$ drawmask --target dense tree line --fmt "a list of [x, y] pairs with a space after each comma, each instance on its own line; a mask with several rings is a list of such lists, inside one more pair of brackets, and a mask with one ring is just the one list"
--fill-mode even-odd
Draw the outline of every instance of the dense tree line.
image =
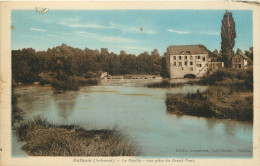
[[[47, 73], [57, 80], [64, 82], [70, 80], [73, 82], [72, 76], [82, 76], [86, 78], [91, 78], [96, 77], [102, 71], [107, 72], [111, 75], [132, 74], [153, 74], [160, 75], [167, 78], [166, 59], [165, 54], [160, 56], [157, 49], [154, 49], [150, 54], [147, 52], [142, 53], [137, 56], [133, 54], [127, 54], [124, 50], [117, 54], [109, 52], [107, 48], [103, 48], [100, 50], [93, 50], [86, 48], [84, 50], [67, 46], [65, 43], [60, 46], [54, 47], [45, 51], [36, 51], [31, 48], [25, 48], [21, 50], [12, 50], [12, 64], [13, 82], [30, 83], [41, 80], [40, 73]], [[246, 50], [244, 54], [248, 56], [253, 61], [253, 49], [252, 47], [248, 50]], [[212, 53], [218, 55], [218, 60], [223, 60], [220, 53], [216, 50]]]
[[49, 73], [58, 80], [63, 81], [67, 80], [70, 76], [82, 76], [91, 78], [97, 75], [100, 71], [107, 72], [111, 75], [130, 74], [162, 74], [162, 70], [163, 58], [159, 54], [157, 49], [154, 49], [150, 54], [147, 52], [142, 53], [137, 56], [133, 54], [128, 54], [124, 51], [121, 51], [119, 55], [112, 52], [109, 52], [107, 48], [103, 48], [99, 51], [100, 50], [93, 50], [86, 48], [83, 50], [78, 48], [74, 48], [66, 45], [67, 44], [61, 44], [63, 45], [49, 49], [46, 51], [36, 51], [32, 48], [28, 48], [20, 50], [12, 50], [12, 60], [13, 80], [16, 82], [27, 83], [31, 83], [40, 79], [39, 74], [42, 73]]
[[35, 81], [39, 80], [40, 65], [41, 65], [39, 57], [35, 56], [36, 53], [34, 49], [28, 48], [29, 49], [25, 49], [12, 51], [12, 73], [13, 81], [18, 81], [24, 83], [31, 83]]

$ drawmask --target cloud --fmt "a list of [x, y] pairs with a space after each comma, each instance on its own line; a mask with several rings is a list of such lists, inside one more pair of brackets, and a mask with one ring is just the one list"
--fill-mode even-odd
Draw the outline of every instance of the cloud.
[[116, 24], [111, 22], [110, 21], [108, 26], [104, 26], [97, 24], [85, 24], [79, 23], [79, 19], [77, 18], [73, 18], [69, 19], [63, 19], [58, 23], [61, 25], [62, 25], [73, 28], [85, 28], [102, 29], [115, 29], [119, 30], [123, 32], [134, 33], [154, 34], [155, 32], [153, 30], [146, 28], [142, 27], [142, 29], [141, 31], [141, 27], [135, 26], [129, 26], [120, 24]]
[[210, 31], [206, 32], [208, 31], [194, 32], [182, 31], [171, 29], [167, 29], [168, 33], [169, 32], [180, 34], [188, 34], [192, 33], [197, 34], [212, 35], [216, 35], [214, 36], [220, 35], [220, 33], [215, 31]]
[[88, 38], [90, 38], [104, 42], [110, 42], [125, 43], [136, 43], [140, 41], [132, 39], [126, 38], [122, 38], [121, 36], [117, 37], [111, 36], [102, 35], [93, 33], [91, 33], [84, 31], [76, 31], [74, 32], [80, 36]]
[[128, 26], [120, 24], [116, 24], [111, 22], [108, 23], [111, 25], [107, 27], [111, 29], [116, 29], [120, 30], [124, 32], [134, 33], [138, 33], [151, 34], [155, 34], [155, 31], [151, 30], [147, 28], [135, 26]]
[[58, 23], [61, 25], [67, 26], [73, 28], [88, 28], [101, 29], [106, 28], [102, 26], [97, 24], [82, 24], [77, 22], [79, 22], [79, 18], [69, 18], [67, 19], [63, 19]]
[[103, 29], [104, 27], [100, 25], [96, 24], [85, 24], [71, 23], [59, 22], [59, 24], [67, 26], [73, 28], [90, 28], [99, 29]]
[[31, 31], [36, 31], [45, 32], [47, 30], [35, 28], [30, 28]]
[[220, 32], [199, 32], [199, 34], [212, 35], [216, 36], [220, 35]]
[[172, 29], [167, 29], [168, 33], [169, 32], [180, 34], [190, 34], [190, 32], [184, 31], [180, 31]]

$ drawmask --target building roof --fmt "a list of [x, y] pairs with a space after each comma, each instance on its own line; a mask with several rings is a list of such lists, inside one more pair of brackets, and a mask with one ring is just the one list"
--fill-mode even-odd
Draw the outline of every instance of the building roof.
[[245, 59], [247, 59], [249, 58], [245, 55], [239, 52], [238, 51], [235, 55], [239, 54], [240, 55]]
[[208, 54], [209, 52], [205, 46], [203, 45], [172, 45], [167, 48], [167, 52], [172, 55], [179, 55], [183, 54], [183, 55], [200, 54]]

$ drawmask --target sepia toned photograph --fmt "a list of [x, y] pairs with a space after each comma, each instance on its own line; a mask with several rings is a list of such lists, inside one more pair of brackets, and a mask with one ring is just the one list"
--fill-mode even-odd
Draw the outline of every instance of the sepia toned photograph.
[[[252, 9], [184, 9], [78, 9], [53, 9], [48, 7], [36, 6], [31, 9], [12, 9], [10, 13], [10, 90], [10, 155], [12, 159], [24, 159], [34, 157], [71, 157], [71, 163], [109, 163], [124, 162], [124, 159], [106, 157], [132, 157], [125, 160], [128, 164], [143, 163], [149, 163], [149, 158], [156, 158], [150, 162], [193, 163], [198, 159], [254, 159], [254, 93], [255, 48], [253, 28], [254, 22]], [[104, 157], [106, 158], [93, 159], [87, 157]]]

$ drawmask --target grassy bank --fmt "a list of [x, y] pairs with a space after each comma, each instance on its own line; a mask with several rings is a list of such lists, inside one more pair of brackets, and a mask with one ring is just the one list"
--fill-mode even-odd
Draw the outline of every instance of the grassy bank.
[[39, 84], [42, 85], [48, 84], [52, 86], [54, 91], [57, 92], [71, 91], [75, 91], [79, 90], [79, 87], [82, 86], [91, 86], [98, 85], [98, 84], [100, 81], [100, 79], [96, 78], [85, 78], [80, 76], [76, 76], [70, 77], [67, 76], [65, 80], [64, 78], [62, 81], [59, 79], [47, 77], [43, 77], [40, 81]]
[[170, 83], [170, 81], [168, 80], [164, 80], [160, 82], [151, 83], [147, 84], [146, 87], [151, 88], [169, 88], [180, 87], [186, 85], [191, 85], [195, 84], [195, 81], [191, 82], [193, 81], [184, 82], [183, 84], [183, 82], [175, 83]]
[[168, 94], [165, 102], [167, 107], [167, 111], [179, 114], [198, 116], [205, 117], [211, 117], [225, 119], [232, 119], [242, 121], [246, 121], [253, 122], [253, 69], [245, 70], [222, 69], [204, 78], [197, 82], [197, 84], [204, 85], [209, 85], [208, 90], [202, 93], [198, 91], [195, 93], [184, 95]]
[[198, 116], [205, 117], [211, 117], [223, 119], [230, 119], [242, 121], [246, 121], [253, 122], [253, 94], [245, 92], [231, 92], [230, 88], [218, 87], [210, 87], [206, 92], [202, 93], [198, 92], [193, 94], [181, 95], [167, 94], [166, 104], [167, 108], [167, 111], [179, 114]]
[[21, 147], [28, 155], [35, 156], [137, 156], [136, 150], [133, 145], [128, 143], [124, 137], [114, 129], [92, 130], [86, 130], [80, 127], [72, 125], [52, 125], [41, 119], [36, 119], [35, 121], [24, 123], [19, 126], [15, 128], [15, 132], [19, 140], [25, 144]]

